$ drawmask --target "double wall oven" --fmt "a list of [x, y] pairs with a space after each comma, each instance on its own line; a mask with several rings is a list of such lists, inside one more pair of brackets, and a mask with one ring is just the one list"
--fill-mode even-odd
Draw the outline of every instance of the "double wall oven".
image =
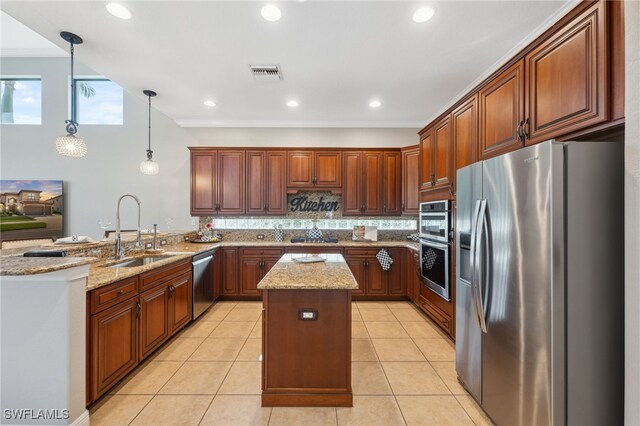
[[452, 236], [450, 203], [447, 199], [442, 201], [420, 203], [419, 227], [420, 245], [420, 265], [422, 284], [446, 300], [450, 300], [450, 276], [451, 244]]

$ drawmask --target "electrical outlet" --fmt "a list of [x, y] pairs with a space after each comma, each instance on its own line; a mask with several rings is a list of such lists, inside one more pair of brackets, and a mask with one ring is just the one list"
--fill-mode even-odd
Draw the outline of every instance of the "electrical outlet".
[[189, 242], [190, 241], [190, 237], [186, 235], [183, 237], [185, 242]]
[[148, 242], [146, 243], [145, 244], [145, 249], [151, 249], [152, 247], [152, 243]]
[[264, 240], [265, 236], [264, 234], [257, 234], [257, 239], [260, 240]]
[[160, 245], [163, 246], [167, 244], [167, 240], [166, 239], [162, 239], [161, 241], [160, 239]]
[[193, 226], [197, 226], [197, 218], [193, 217], [191, 219], [191, 225]]

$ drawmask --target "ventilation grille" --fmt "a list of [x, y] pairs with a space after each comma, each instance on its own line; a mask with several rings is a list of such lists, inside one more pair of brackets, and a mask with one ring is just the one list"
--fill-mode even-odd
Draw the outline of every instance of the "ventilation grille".
[[249, 65], [254, 79], [261, 81], [277, 81], [282, 80], [282, 75], [280, 69], [278, 65]]

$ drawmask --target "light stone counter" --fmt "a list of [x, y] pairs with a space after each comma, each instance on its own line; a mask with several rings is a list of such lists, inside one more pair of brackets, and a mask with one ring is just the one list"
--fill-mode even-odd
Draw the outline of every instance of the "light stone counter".
[[4, 257], [0, 259], [0, 276], [7, 276], [32, 275], [47, 273], [75, 267], [92, 263], [99, 260], [93, 257]]
[[330, 290], [352, 290], [357, 289], [358, 285], [342, 254], [319, 254], [320, 257], [325, 258], [326, 262], [308, 263], [300, 263], [293, 259], [310, 255], [289, 253], [282, 256], [274, 266], [260, 282], [257, 287], [261, 290], [286, 289], [307, 289]]

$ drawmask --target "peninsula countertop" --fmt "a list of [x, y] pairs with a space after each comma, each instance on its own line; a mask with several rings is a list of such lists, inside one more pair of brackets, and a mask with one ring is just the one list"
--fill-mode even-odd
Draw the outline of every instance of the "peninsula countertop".
[[293, 260], [310, 255], [289, 253], [283, 255], [270, 271], [264, 277], [256, 287], [261, 290], [287, 289], [348, 290], [358, 289], [358, 285], [342, 254], [321, 254], [317, 255], [327, 260], [323, 262], [311, 263], [303, 263]]

